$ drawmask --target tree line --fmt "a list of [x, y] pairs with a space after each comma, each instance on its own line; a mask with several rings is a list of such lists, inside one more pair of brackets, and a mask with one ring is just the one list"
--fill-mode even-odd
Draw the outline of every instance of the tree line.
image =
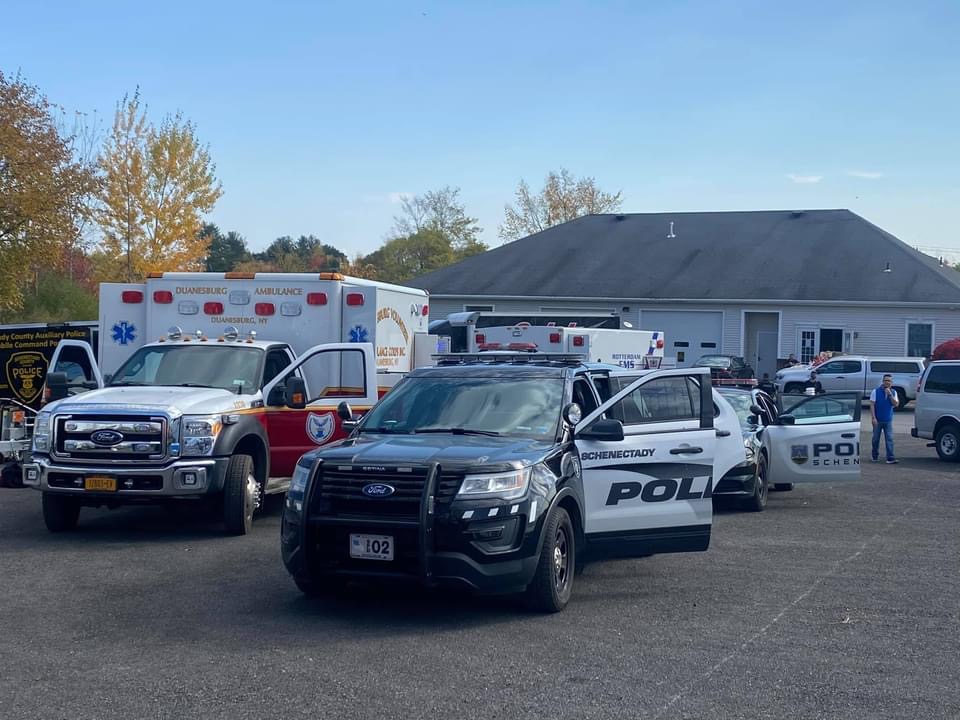
[[[448, 186], [401, 198], [400, 210], [379, 249], [366, 255], [349, 255], [312, 234], [276, 237], [263, 251], [252, 251], [239, 230], [224, 230], [204, 220], [224, 192], [208, 147], [199, 140], [195, 125], [178, 111], [153, 122], [138, 90], [118, 101], [110, 128], [103, 133], [96, 119], [80, 113], [70, 115], [19, 75], [9, 77], [0, 72], [0, 320], [5, 322], [78, 320], [97, 317], [96, 291], [99, 282], [138, 281], [153, 271], [195, 270], [267, 272], [339, 271], [354, 276], [400, 283], [490, 249], [479, 239], [483, 229], [462, 203], [460, 188]], [[506, 203], [499, 239], [509, 242], [585, 214], [616, 211], [622, 204], [621, 193], [602, 192], [593, 178], [577, 178], [563, 169], [548, 174], [541, 189], [535, 192], [521, 179], [513, 203]]]

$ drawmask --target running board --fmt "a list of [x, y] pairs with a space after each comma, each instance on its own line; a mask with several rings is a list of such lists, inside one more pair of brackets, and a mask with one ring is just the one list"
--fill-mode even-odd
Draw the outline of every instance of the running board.
[[291, 481], [291, 477], [277, 477], [273, 478], [268, 478], [264, 493], [268, 495], [283, 493], [287, 491]]

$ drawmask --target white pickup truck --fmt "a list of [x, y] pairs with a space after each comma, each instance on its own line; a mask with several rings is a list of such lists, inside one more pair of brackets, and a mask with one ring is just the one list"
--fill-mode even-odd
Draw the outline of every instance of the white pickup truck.
[[803, 365], [782, 369], [776, 373], [775, 382], [778, 393], [792, 394], [803, 392], [804, 383], [809, 379], [811, 371], [815, 371], [824, 392], [860, 392], [864, 398], [868, 398], [872, 390], [880, 385], [884, 375], [889, 374], [893, 376], [893, 387], [898, 396], [900, 411], [909, 402], [915, 400], [917, 385], [924, 368], [924, 359], [913, 357], [886, 357], [840, 356], [827, 361], [817, 366]]

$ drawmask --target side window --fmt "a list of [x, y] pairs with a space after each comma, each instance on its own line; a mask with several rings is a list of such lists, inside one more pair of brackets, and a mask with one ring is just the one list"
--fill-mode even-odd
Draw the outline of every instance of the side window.
[[68, 385], [82, 384], [93, 380], [94, 376], [87, 353], [82, 348], [73, 346], [65, 346], [59, 355], [57, 363], [52, 371], [65, 373]]
[[325, 350], [317, 353], [305, 361], [299, 368], [309, 390], [308, 403], [327, 400], [362, 397], [367, 396], [366, 377], [363, 352], [359, 350]]
[[625, 424], [638, 424], [656, 422], [684, 420], [700, 420], [700, 401], [699, 388], [687, 377], [665, 377], [652, 380], [625, 397], [611, 409], [611, 414], [615, 417], [621, 418]]
[[262, 387], [279, 374], [291, 362], [288, 354], [283, 348], [273, 348], [268, 351], [265, 361], [263, 376]]
[[849, 374], [853, 374], [861, 372], [862, 368], [862, 361], [846, 361], [841, 364], [842, 368], [842, 372]]
[[833, 361], [825, 364], [815, 369], [818, 375], [826, 375], [830, 374], [837, 375], [848, 371], [844, 370], [845, 363], [842, 361]]
[[931, 368], [928, 378], [924, 384], [923, 388], [924, 392], [933, 393], [960, 394], [960, 366], [940, 366]]
[[573, 387], [573, 401], [580, 405], [584, 416], [594, 411], [598, 405], [590, 388], [589, 383], [585, 378], [579, 377], [575, 379]]

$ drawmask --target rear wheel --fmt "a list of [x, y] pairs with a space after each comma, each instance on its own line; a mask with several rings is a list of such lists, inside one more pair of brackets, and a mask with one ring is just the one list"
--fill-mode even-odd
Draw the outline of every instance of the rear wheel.
[[572, 594], [574, 580], [576, 560], [574, 527], [565, 508], [558, 507], [553, 510], [544, 526], [544, 537], [536, 572], [526, 591], [527, 604], [532, 609], [549, 613], [559, 612], [566, 606]]
[[223, 517], [226, 530], [230, 535], [243, 535], [249, 533], [252, 527], [253, 514], [260, 504], [260, 486], [255, 477], [253, 461], [249, 455], [233, 455], [228, 465], [223, 494]]
[[765, 455], [761, 455], [756, 466], [754, 491], [753, 495], [743, 501], [743, 509], [753, 512], [758, 512], [763, 511], [766, 505], [768, 495], [767, 472], [767, 463]]
[[44, 521], [48, 530], [54, 533], [76, 530], [80, 508], [80, 499], [48, 493], [42, 493], [42, 510]]
[[935, 444], [937, 453], [941, 460], [952, 462], [960, 461], [960, 425], [954, 424], [949, 424], [937, 431], [935, 438]]

